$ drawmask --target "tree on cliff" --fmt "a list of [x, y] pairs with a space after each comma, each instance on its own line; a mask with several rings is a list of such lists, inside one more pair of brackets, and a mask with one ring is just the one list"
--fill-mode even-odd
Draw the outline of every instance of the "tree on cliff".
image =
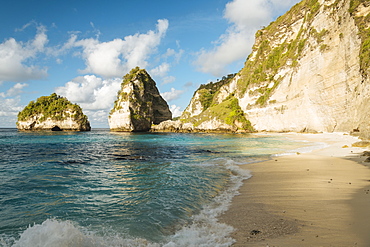
[[58, 121], [62, 121], [68, 118], [72, 119], [77, 125], [81, 126], [82, 130], [90, 130], [90, 124], [86, 115], [83, 114], [81, 107], [76, 104], [72, 103], [64, 97], [60, 96], [54, 93], [49, 96], [43, 96], [39, 97], [36, 101], [31, 101], [22, 111], [18, 113], [18, 120], [17, 125], [19, 128], [22, 122], [32, 122], [31, 125], [41, 124], [43, 122], [47, 120]]

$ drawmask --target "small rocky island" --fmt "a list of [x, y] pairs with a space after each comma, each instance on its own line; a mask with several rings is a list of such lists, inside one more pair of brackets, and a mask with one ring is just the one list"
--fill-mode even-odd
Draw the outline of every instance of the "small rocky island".
[[111, 131], [118, 131], [135, 132], [150, 131], [152, 124], [158, 124], [164, 121], [172, 119], [172, 114], [166, 101], [161, 96], [156, 86], [155, 82], [145, 70], [138, 67], [136, 67], [123, 77], [123, 81], [113, 108], [110, 113], [108, 120]]
[[18, 113], [18, 117], [17, 126], [18, 130], [42, 130], [61, 131], [65, 130], [72, 131], [90, 131], [91, 129], [87, 116], [83, 114], [81, 107], [76, 104], [74, 104], [65, 98], [54, 93], [49, 96], [42, 96], [35, 101], [31, 101], [22, 111]]

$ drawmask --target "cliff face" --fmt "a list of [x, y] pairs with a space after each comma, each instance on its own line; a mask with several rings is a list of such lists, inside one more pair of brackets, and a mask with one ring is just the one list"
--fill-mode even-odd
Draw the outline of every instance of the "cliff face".
[[[356, 130], [363, 136], [370, 137], [370, 115], [368, 111], [370, 107], [370, 79], [369, 75], [370, 53], [370, 3], [366, 1], [336, 0], [305, 0], [295, 5], [292, 9], [265, 28], [256, 33], [256, 40], [252, 52], [248, 58], [243, 69], [228, 83], [222, 86], [215, 95], [214, 102], [221, 103], [231, 97], [235, 97], [248, 120], [256, 131], [311, 131], [315, 132], [350, 131]], [[200, 107], [195, 108], [187, 116], [199, 115]], [[191, 104], [195, 107], [200, 102], [194, 97]]]
[[158, 124], [163, 121], [172, 119], [172, 115], [166, 102], [161, 96], [156, 86], [155, 82], [145, 70], [137, 67], [130, 71], [131, 72], [124, 76], [120, 91], [118, 92], [117, 99], [112, 110], [111, 110], [109, 118], [109, 126], [112, 131], [147, 131], [151, 129], [152, 124]]
[[63, 130], [78, 131], [87, 131], [91, 130], [90, 124], [87, 118], [87, 116], [82, 113], [82, 109], [77, 105], [72, 103], [65, 98], [64, 98], [55, 94], [48, 96], [43, 96], [37, 99], [36, 102], [32, 101], [18, 114], [17, 128], [20, 130], [48, 130], [59, 131]]
[[232, 92], [225, 87], [234, 78], [235, 74], [231, 74], [215, 83], [210, 83], [206, 85], [201, 85], [194, 95], [190, 103], [181, 116], [180, 121], [172, 122], [165, 122], [159, 126], [155, 126], [153, 130], [171, 130], [187, 132], [230, 132], [242, 131], [251, 132], [253, 129], [249, 121], [245, 117], [243, 112], [239, 105], [238, 100], [231, 94]]
[[[365, 110], [369, 103], [370, 91], [366, 68], [361, 68], [361, 49], [362, 43], [356, 19], [360, 13], [356, 10], [350, 13], [350, 7], [354, 1], [342, 0], [340, 1], [304, 1], [294, 7], [285, 15], [265, 29], [258, 32], [255, 45], [251, 55], [240, 73], [241, 77], [237, 82], [238, 88], [237, 93], [241, 107], [257, 130], [278, 131], [350, 131], [354, 129], [366, 130], [370, 124], [362, 117], [369, 116]], [[370, 13], [368, 8], [362, 15]], [[365, 9], [359, 6], [358, 9]]]

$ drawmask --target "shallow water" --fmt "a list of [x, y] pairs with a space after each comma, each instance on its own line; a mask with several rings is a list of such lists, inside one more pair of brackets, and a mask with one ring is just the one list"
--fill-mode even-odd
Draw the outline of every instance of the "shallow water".
[[238, 164], [257, 162], [269, 159], [273, 155], [313, 146], [312, 144], [294, 141], [282, 137], [234, 134], [125, 133], [114, 133], [104, 129], [87, 132], [19, 132], [14, 129], [0, 129], [0, 246], [200, 246], [229, 246], [234, 241], [227, 235], [232, 231], [231, 227], [217, 222], [217, 216], [226, 210], [242, 181], [250, 177], [247, 171], [239, 169]]

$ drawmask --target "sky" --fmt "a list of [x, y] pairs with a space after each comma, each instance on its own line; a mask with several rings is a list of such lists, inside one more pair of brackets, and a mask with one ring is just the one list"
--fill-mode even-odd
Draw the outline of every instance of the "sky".
[[112, 0], [108, 1], [88, 0], [14, 0], [2, 3], [0, 13], [0, 127], [16, 127], [17, 115], [28, 103], [42, 96], [48, 96], [54, 92], [81, 106], [90, 121], [92, 128], [108, 128], [108, 115], [117, 96], [123, 76], [136, 66], [146, 69], [157, 84], [158, 89], [169, 105], [174, 117], [179, 116], [189, 103], [196, 89], [202, 84], [214, 82], [229, 74], [238, 72], [242, 67], [253, 46], [255, 32], [273, 21], [292, 7], [299, 0], [188, 0], [184, 1], [164, 0]]

